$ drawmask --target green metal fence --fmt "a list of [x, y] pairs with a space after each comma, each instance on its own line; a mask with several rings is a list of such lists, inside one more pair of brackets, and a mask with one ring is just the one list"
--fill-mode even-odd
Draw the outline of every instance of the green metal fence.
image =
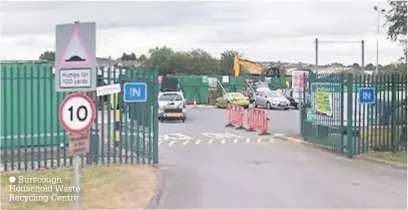
[[[0, 138], [1, 142], [1, 170], [7, 171], [12, 170], [26, 170], [42, 168], [52, 168], [72, 165], [72, 158], [68, 150], [68, 138], [65, 132], [60, 126], [58, 120], [58, 106], [67, 93], [55, 92], [53, 69], [51, 64], [15, 63], [1, 63], [1, 70], [0, 112], [1, 116]], [[157, 71], [149, 69], [119, 69], [109, 66], [99, 69], [100, 77], [106, 84], [121, 83], [125, 81], [134, 82], [146, 82], [148, 86], [148, 99], [147, 103], [131, 104], [123, 104], [121, 111], [115, 111], [113, 106], [107, 106], [113, 96], [97, 97], [95, 93], [88, 93], [94, 100], [98, 108], [97, 122], [90, 131], [91, 137], [90, 152], [85, 156], [81, 157], [83, 164], [143, 163], [154, 164], [158, 162], [158, 140], [157, 99], [158, 88], [157, 79]], [[120, 129], [119, 144], [115, 144], [115, 131]], [[119, 119], [119, 126], [114, 127], [115, 119]], [[123, 103], [122, 97], [118, 97], [119, 102]], [[131, 112], [137, 113], [131, 117]]]
[[[397, 151], [406, 150], [407, 136], [407, 115], [406, 111], [407, 95], [407, 85], [406, 74], [366, 75], [354, 75], [350, 74], [332, 75], [320, 75], [310, 74], [306, 77], [306, 81], [307, 86], [304, 92], [305, 103], [301, 113], [301, 133], [305, 140], [327, 148], [347, 154], [349, 157], [370, 151]], [[375, 104], [365, 104], [359, 103], [359, 87], [372, 87], [376, 89]]]

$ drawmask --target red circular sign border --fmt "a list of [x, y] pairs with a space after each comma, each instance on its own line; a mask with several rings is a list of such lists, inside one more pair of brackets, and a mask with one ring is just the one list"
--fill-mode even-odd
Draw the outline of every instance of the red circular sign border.
[[[88, 129], [92, 127], [95, 121], [96, 117], [96, 108], [94, 103], [92, 99], [88, 96], [87, 95], [80, 92], [70, 93], [66, 98], [65, 96], [64, 100], [60, 103], [59, 110], [59, 121], [62, 127], [71, 134], [80, 134], [85, 133]], [[74, 129], [72, 129], [63, 121], [62, 116], [62, 109], [69, 100], [76, 97], [80, 97], [88, 101], [91, 106], [92, 118], [88, 125], [83, 128], [78, 130]]]

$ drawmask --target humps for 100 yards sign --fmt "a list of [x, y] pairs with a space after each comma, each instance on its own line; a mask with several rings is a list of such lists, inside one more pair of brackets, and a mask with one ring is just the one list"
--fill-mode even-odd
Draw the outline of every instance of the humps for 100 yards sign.
[[97, 78], [96, 65], [96, 23], [79, 23], [77, 22], [73, 24], [61, 24], [56, 26], [56, 32], [55, 75], [56, 91], [59, 92], [86, 91], [95, 91], [96, 89]]

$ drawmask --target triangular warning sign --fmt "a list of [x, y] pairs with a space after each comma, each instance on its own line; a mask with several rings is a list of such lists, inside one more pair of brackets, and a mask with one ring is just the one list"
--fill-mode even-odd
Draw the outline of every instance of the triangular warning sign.
[[83, 41], [78, 28], [75, 28], [72, 33], [63, 54], [59, 61], [61, 67], [68, 68], [72, 68], [91, 67], [91, 66], [94, 62], [92, 57], [91, 57], [89, 52], [86, 48]]

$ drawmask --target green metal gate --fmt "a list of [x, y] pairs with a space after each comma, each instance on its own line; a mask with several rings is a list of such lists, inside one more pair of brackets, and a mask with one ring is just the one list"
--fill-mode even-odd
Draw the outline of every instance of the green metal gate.
[[[303, 95], [304, 99], [304, 105], [301, 111], [301, 132], [304, 139], [317, 145], [333, 150], [347, 154], [348, 157], [370, 151], [407, 151], [407, 74], [401, 74], [360, 75], [346, 74], [327, 75], [321, 74], [317, 75], [312, 73], [308, 75], [304, 75], [306, 87]], [[370, 87], [375, 88], [376, 92], [374, 104], [363, 104], [359, 102], [359, 87]]]
[[[0, 129], [1, 157], [1, 170], [5, 171], [14, 170], [26, 170], [42, 168], [53, 168], [73, 165], [68, 149], [68, 136], [58, 123], [58, 108], [60, 103], [67, 94], [55, 91], [55, 84], [52, 64], [46, 63], [41, 64], [33, 63], [1, 63], [1, 78], [0, 105], [1, 125]], [[81, 157], [83, 164], [145, 163], [155, 165], [158, 161], [158, 133], [157, 110], [157, 71], [149, 69], [123, 68], [117, 68], [113, 66], [100, 66], [98, 70], [99, 74], [98, 78], [102, 80], [98, 84], [110, 84], [127, 81], [134, 82], [146, 82], [148, 86], [148, 99], [146, 103], [130, 104], [124, 104], [123, 108], [118, 111], [109, 103], [114, 96], [106, 96], [96, 97], [95, 91], [86, 93], [93, 98], [98, 108], [97, 122], [90, 131], [90, 152], [85, 156]], [[122, 97], [118, 97], [119, 103], [123, 103]], [[119, 130], [119, 138], [116, 134], [115, 130]]]

